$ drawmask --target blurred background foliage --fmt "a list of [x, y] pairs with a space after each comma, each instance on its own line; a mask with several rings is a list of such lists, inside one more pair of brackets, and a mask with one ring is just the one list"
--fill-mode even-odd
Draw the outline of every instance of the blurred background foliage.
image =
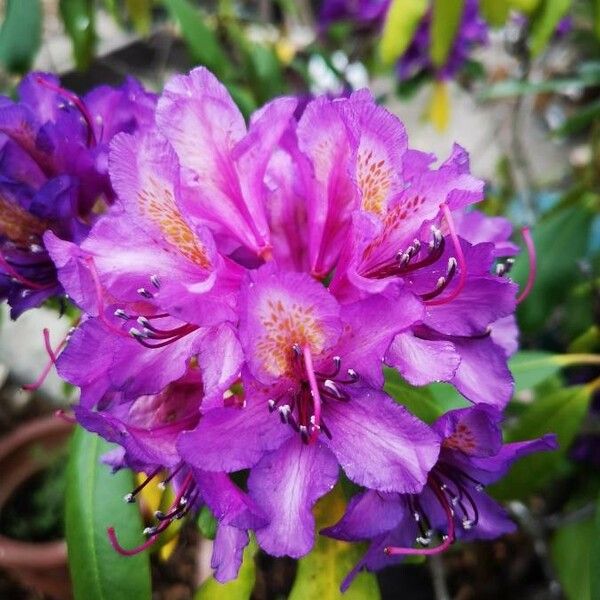
[[[543, 570], [545, 598], [600, 599], [600, 434], [600, 36], [600, 0], [481, 0], [481, 12], [496, 31], [491, 36], [510, 59], [497, 68], [474, 54], [456, 78], [479, 106], [509, 107], [510, 151], [499, 161], [482, 208], [490, 214], [509, 216], [516, 225], [532, 225], [539, 266], [535, 289], [518, 310], [522, 349], [511, 361], [517, 389], [507, 412], [504, 435], [508, 441], [532, 438], [553, 431], [559, 436], [560, 450], [524, 458], [493, 491], [504, 501], [529, 537], [529, 543]], [[448, 121], [450, 98], [427, 73], [401, 83], [388, 74], [408, 45], [429, 3], [424, 0], [392, 0], [382, 29], [361, 29], [346, 21], [322, 28], [318, 22], [319, 3], [293, 0], [258, 1], [128, 0], [5, 0], [0, 3], [0, 85], [4, 93], [12, 93], [22, 74], [45, 63], [39, 59], [53, 32], [68, 38], [73, 62], [60, 69], [74, 88], [105, 79], [107, 63], [123, 74], [134, 68], [146, 82], [158, 89], [171, 72], [203, 63], [224, 81], [245, 115], [279, 94], [341, 93], [387, 76], [386, 84], [374, 86], [382, 102], [409, 100], [425, 86], [430, 96], [424, 116], [441, 129]], [[344, 543], [321, 539], [313, 554], [300, 560], [290, 597], [339, 598], [338, 578], [356, 558]], [[429, 423], [450, 407], [463, 406], [465, 401], [446, 384], [414, 389], [389, 372], [386, 391]], [[462, 1], [432, 0], [433, 22], [429, 54], [434, 65], [444, 63], [454, 38]], [[532, 117], [545, 134], [544, 143], [559, 145], [569, 165], [564, 173], [535, 173], [520, 123]], [[248, 598], [260, 579], [256, 545], [249, 546], [239, 580], [222, 588], [209, 579], [197, 592], [196, 598]], [[110, 61], [100, 55], [101, 28], [120, 35], [123, 45], [135, 49]], [[378, 597], [374, 575], [358, 578], [346, 598]], [[511, 275], [523, 285], [530, 269], [526, 256], [520, 256]], [[568, 35], [556, 41], [554, 31], [565, 15], [573, 21]], [[203, 535], [211, 537], [212, 516], [202, 513], [198, 522]], [[116, 554], [106, 553], [104, 569], [113, 578]], [[102, 481], [103, 498], [111, 495], [110, 487], [124, 485], [108, 478]], [[325, 500], [343, 507], [343, 489]], [[514, 10], [525, 16], [526, 26], [514, 27]], [[81, 452], [98, 452], [80, 439]], [[93, 527], [94, 511], [89, 510], [85, 526]], [[325, 579], [322, 564], [337, 574]], [[331, 506], [318, 514], [335, 514]], [[452, 571], [452, 558], [446, 560], [446, 568]]]

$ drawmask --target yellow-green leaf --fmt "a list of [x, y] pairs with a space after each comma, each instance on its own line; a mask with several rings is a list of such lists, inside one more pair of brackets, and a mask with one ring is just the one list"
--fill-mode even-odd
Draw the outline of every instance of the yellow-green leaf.
[[557, 25], [561, 19], [567, 12], [573, 0], [545, 0], [532, 23], [530, 35], [530, 50], [533, 57], [537, 56], [544, 50], [551, 38]]
[[125, 5], [127, 9], [127, 12], [137, 32], [141, 34], [147, 34], [150, 30], [152, 19], [152, 4], [153, 0], [125, 0]]
[[538, 7], [540, 0], [509, 0], [510, 7], [523, 13], [529, 14], [533, 13]]
[[590, 583], [591, 597], [595, 599], [600, 598], [600, 495], [596, 504], [596, 513], [594, 523], [594, 527], [592, 528], [592, 538], [589, 561]]
[[433, 85], [432, 95], [430, 101], [427, 114], [428, 119], [434, 126], [437, 130], [441, 132], [445, 131], [448, 125], [450, 117], [450, 102], [447, 83], [436, 81]]
[[243, 560], [238, 575], [237, 579], [222, 584], [218, 582], [212, 577], [204, 582], [199, 589], [195, 592], [194, 600], [248, 600], [251, 596], [255, 583], [255, 568], [254, 557], [258, 549], [256, 542], [252, 539], [244, 551]]
[[433, 65], [439, 68], [445, 64], [457, 34], [461, 20], [464, 8], [464, 0], [433, 0], [432, 9], [431, 38], [430, 55]]
[[484, 18], [490, 25], [498, 27], [502, 25], [506, 22], [509, 13], [510, 7], [508, 0], [481, 0], [481, 12]]
[[420, 21], [426, 12], [428, 5], [428, 0], [393, 0], [388, 10], [384, 26], [380, 43], [380, 55], [384, 64], [389, 65], [393, 64], [407, 49], [411, 41]]
[[[365, 549], [357, 545], [318, 536], [313, 550], [299, 561], [296, 578], [288, 600], [304, 600], [308, 599], [327, 600], [380, 600], [380, 594], [376, 577], [373, 573], [362, 572], [357, 576], [347, 591], [343, 595], [340, 590], [340, 585], [345, 577], [361, 557]], [[317, 504], [315, 511], [317, 523], [317, 531], [336, 522], [343, 514], [345, 503], [342, 490], [338, 486]]]

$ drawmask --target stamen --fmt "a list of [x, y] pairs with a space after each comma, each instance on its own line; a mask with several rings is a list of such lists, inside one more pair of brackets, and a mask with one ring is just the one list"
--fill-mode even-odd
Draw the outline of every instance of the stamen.
[[457, 297], [461, 292], [466, 282], [467, 272], [466, 263], [458, 235], [457, 234], [453, 218], [450, 210], [447, 204], [443, 202], [440, 207], [444, 215], [454, 247], [459, 267], [459, 279], [458, 283], [452, 292], [447, 297], [435, 300], [428, 301], [428, 306], [437, 306], [449, 303]]
[[160, 289], [161, 281], [160, 283], [160, 279], [157, 274], [153, 274], [150, 278], [150, 280], [152, 284], [156, 289]]
[[88, 147], [94, 147], [97, 143], [93, 123], [93, 119], [84, 102], [75, 94], [46, 80], [40, 76], [38, 76], [35, 81], [41, 85], [62, 96], [74, 105], [78, 109], [86, 124], [88, 132], [86, 142]]
[[314, 371], [312, 356], [309, 346], [305, 346], [303, 349], [303, 353], [306, 372], [310, 386], [312, 397], [314, 422], [312, 422], [313, 428], [310, 440], [312, 442], [316, 441], [320, 429], [321, 407], [321, 399], [317, 382]]
[[0, 264], [6, 272], [15, 282], [32, 289], [33, 290], [40, 290], [47, 289], [53, 285], [50, 283], [43, 284], [35, 282], [22, 276], [16, 269], [12, 267], [5, 257], [4, 257], [0, 251]]
[[537, 265], [535, 245], [533, 241], [529, 227], [523, 227], [521, 231], [528, 253], [529, 267], [529, 272], [527, 281], [525, 287], [516, 300], [518, 305], [528, 297], [534, 286], [537, 270]]
[[150, 299], [154, 298], [154, 295], [143, 287], [137, 289], [137, 293], [144, 298], [149, 299]]
[[433, 548], [409, 548], [388, 546], [384, 548], [384, 553], [390, 556], [407, 555], [433, 555], [438, 554], [448, 549], [455, 540], [455, 532], [454, 515], [444, 493], [440, 488], [439, 484], [435, 479], [430, 477], [429, 484], [432, 490], [436, 496], [445, 513], [447, 521], [447, 535], [443, 537], [442, 543]]
[[149, 482], [153, 480], [156, 476], [162, 469], [159, 467], [153, 471], [150, 475], [146, 477], [146, 479], [131, 492], [125, 495], [124, 498], [125, 502], [132, 503], [137, 495], [147, 486]]
[[36, 381], [30, 384], [24, 384], [21, 388], [27, 391], [37, 391], [43, 384], [50, 372], [52, 367], [57, 361], [58, 354], [66, 344], [69, 333], [62, 339], [54, 350], [52, 349], [48, 329], [44, 327], [43, 331], [44, 343], [46, 351], [49, 357], [49, 360]]
[[153, 545], [158, 538], [158, 535], [167, 528], [169, 522], [165, 522], [164, 527], [153, 528], [154, 532], [148, 540], [142, 544], [131, 549], [126, 549], [120, 545], [116, 535], [114, 527], [107, 528], [107, 534], [113, 549], [123, 556], [132, 556], [138, 554]]

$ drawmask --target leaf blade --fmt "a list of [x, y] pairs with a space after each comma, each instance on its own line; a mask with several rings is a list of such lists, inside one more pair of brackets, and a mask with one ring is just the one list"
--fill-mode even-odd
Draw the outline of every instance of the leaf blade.
[[387, 12], [379, 47], [379, 52], [382, 62], [386, 65], [392, 65], [407, 49], [422, 18], [425, 14], [427, 10], [428, 4], [427, 0], [393, 0]]
[[34, 0], [30, 2], [24, 2], [20, 0], [9, 0], [6, 6], [4, 21], [0, 30], [0, 61], [9, 72], [24, 73], [30, 69], [41, 42], [42, 13], [39, 0]]
[[130, 557], [120, 556], [110, 545], [106, 532], [108, 526], [115, 525], [118, 529], [119, 538], [125, 546], [133, 546], [142, 542], [142, 523], [136, 508], [123, 502], [123, 496], [134, 487], [131, 473], [123, 471], [111, 476], [109, 468], [99, 463], [100, 456], [111, 447], [102, 439], [78, 427], [73, 435], [67, 475], [66, 514], [66, 535], [75, 600], [128, 600], [132, 598], [149, 599], [151, 595], [149, 560], [146, 552]]

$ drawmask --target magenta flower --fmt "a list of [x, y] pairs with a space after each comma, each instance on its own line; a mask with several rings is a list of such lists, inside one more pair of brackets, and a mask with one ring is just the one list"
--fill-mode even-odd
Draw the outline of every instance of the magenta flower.
[[[506, 473], [514, 461], [533, 452], [553, 450], [557, 447], [554, 435], [548, 435], [532, 441], [503, 444], [500, 428], [501, 415], [497, 410], [487, 406], [478, 406], [470, 408], [450, 411], [432, 426], [442, 438], [442, 448], [437, 463], [430, 472], [426, 486], [420, 494], [402, 495], [381, 493], [374, 490], [368, 490], [352, 498], [345, 514], [339, 522], [321, 533], [342, 540], [369, 540], [371, 544], [365, 555], [344, 581], [341, 588], [345, 590], [361, 569], [378, 570], [399, 560], [405, 555], [428, 555], [442, 552], [457, 539], [490, 539], [514, 531], [515, 526], [504, 509], [483, 491], [485, 485], [495, 482]], [[437, 546], [431, 547], [436, 531], [442, 535], [442, 542]], [[411, 548], [416, 541], [420, 548]]]
[[[515, 254], [509, 223], [467, 210], [482, 198], [484, 184], [471, 176], [466, 152], [456, 145], [449, 159], [434, 169], [432, 156], [409, 149], [404, 126], [364, 90], [341, 99], [316, 98], [297, 116], [295, 99], [277, 99], [252, 116], [248, 128], [224, 87], [204, 68], [170, 82], [158, 102], [154, 127], [133, 133], [119, 133], [111, 143], [108, 162], [115, 202], [80, 241], [47, 230], [42, 239], [57, 269], [61, 285], [85, 316], [56, 362], [61, 377], [81, 388], [81, 402], [75, 414], [83, 426], [120, 445], [111, 463], [153, 473], [168, 469], [177, 488], [177, 504], [149, 533], [148, 546], [173, 519], [205, 502], [217, 516], [220, 524], [213, 560], [219, 579], [234, 577], [251, 528], [262, 548], [273, 555], [303, 556], [314, 543], [313, 504], [336, 484], [341, 466], [347, 477], [386, 504], [385, 510], [394, 515], [409, 502], [419, 501], [436, 529], [443, 530], [447, 496], [436, 482], [444, 478], [442, 460], [459, 469], [457, 449], [450, 450], [443, 420], [432, 430], [384, 393], [383, 364], [395, 367], [409, 383], [420, 386], [435, 380], [451, 381], [471, 402], [503, 408], [513, 390], [506, 359], [516, 350], [515, 286], [506, 276], [510, 264], [502, 260]], [[489, 420], [484, 471], [499, 452], [496, 410], [482, 405], [464, 413], [479, 423]], [[401, 519], [393, 515], [365, 538], [390, 533]], [[248, 479], [242, 488], [233, 484], [228, 474], [242, 470]], [[481, 454], [470, 457], [464, 473], [471, 473]], [[377, 560], [387, 560], [380, 543]]]
[[267, 264], [249, 277], [241, 296], [240, 337], [246, 358], [247, 370], [244, 375], [247, 402], [243, 408], [225, 408], [208, 411], [195, 430], [180, 436], [179, 449], [185, 460], [206, 470], [229, 471], [252, 468], [248, 482], [250, 494], [269, 517], [269, 524], [257, 531], [257, 540], [270, 554], [300, 556], [311, 550], [314, 536], [314, 523], [310, 508], [318, 498], [330, 490], [338, 478], [338, 462], [351, 480], [382, 491], [419, 492], [438, 453], [437, 437], [427, 427], [377, 389], [382, 385], [381, 358], [394, 335], [418, 317], [420, 307], [410, 296], [401, 292], [393, 299], [375, 296], [367, 302], [341, 307], [325, 288], [305, 274], [276, 272]]
[[154, 118], [155, 96], [144, 91], [136, 81], [130, 79], [120, 88], [99, 87], [82, 99], [60, 87], [55, 76], [34, 73], [25, 78], [18, 87], [20, 102], [14, 102], [4, 97], [0, 98], [0, 290], [0, 298], [7, 299], [12, 308], [11, 317], [16, 318], [26, 309], [40, 305], [48, 297], [61, 295], [62, 289], [57, 279], [55, 267], [45, 248], [43, 234], [49, 230], [60, 238], [78, 243], [85, 237], [94, 219], [92, 211], [98, 202], [111, 203], [114, 197], [107, 175], [107, 154], [109, 141], [119, 131], [133, 132], [150, 125]]

